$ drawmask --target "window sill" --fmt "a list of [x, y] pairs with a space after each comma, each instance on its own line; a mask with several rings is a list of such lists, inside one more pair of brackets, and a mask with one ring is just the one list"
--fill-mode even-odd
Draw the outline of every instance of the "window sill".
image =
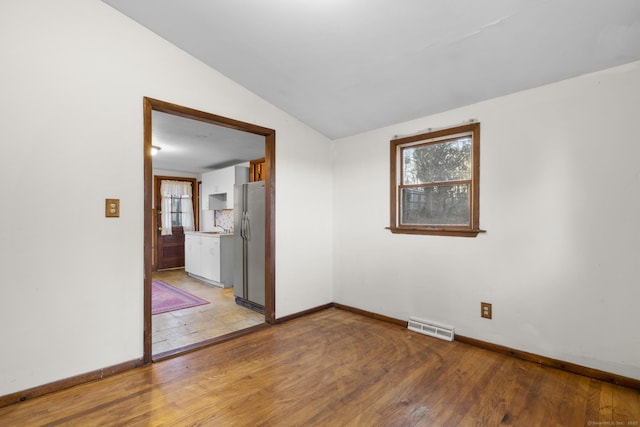
[[387, 227], [385, 228], [396, 234], [430, 235], [458, 237], [476, 237], [480, 233], [486, 232], [486, 230], [476, 229], [455, 229], [433, 228], [420, 228], [398, 227]]

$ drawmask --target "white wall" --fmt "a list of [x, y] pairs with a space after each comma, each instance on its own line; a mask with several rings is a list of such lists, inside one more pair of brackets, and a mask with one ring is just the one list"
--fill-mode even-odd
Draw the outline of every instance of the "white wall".
[[[351, 137], [334, 142], [334, 219], [335, 301], [404, 320], [413, 315], [454, 325], [458, 334], [640, 379], [640, 332], [637, 319], [640, 299], [640, 180], [638, 122], [640, 107], [640, 62], [616, 68]], [[432, 128], [457, 124], [472, 118], [481, 121], [481, 153], [480, 226], [488, 231], [476, 238], [394, 235], [383, 228], [389, 225], [389, 140], [395, 135], [410, 134]], [[493, 320], [480, 319], [480, 301], [493, 303]]]
[[[332, 301], [332, 231], [330, 223], [332, 203], [330, 141], [97, 0], [27, 0], [0, 4], [0, 84], [2, 125], [0, 129], [0, 177], [6, 202], [0, 212], [0, 267], [3, 279], [0, 288], [0, 341], [3, 347], [0, 366], [0, 396], [21, 390], [142, 357], [143, 311], [143, 144], [142, 99], [147, 96], [276, 129], [276, 234], [276, 315], [280, 317]], [[121, 218], [104, 219], [104, 198], [121, 198]]]

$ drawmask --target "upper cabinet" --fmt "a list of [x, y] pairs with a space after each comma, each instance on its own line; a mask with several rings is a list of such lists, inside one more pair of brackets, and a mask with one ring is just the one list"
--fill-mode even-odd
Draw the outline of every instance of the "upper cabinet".
[[266, 180], [266, 168], [265, 157], [260, 159], [252, 160], [250, 163], [250, 169], [249, 178], [250, 182], [261, 181]]
[[232, 209], [234, 206], [234, 185], [249, 182], [249, 168], [245, 166], [233, 166], [205, 173], [202, 176], [202, 210], [211, 210]]

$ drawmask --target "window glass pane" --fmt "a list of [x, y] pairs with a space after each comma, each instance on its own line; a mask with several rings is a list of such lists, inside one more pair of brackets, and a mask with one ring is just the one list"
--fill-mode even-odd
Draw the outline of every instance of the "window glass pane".
[[181, 226], [181, 215], [178, 213], [172, 212], [171, 217], [172, 223], [172, 227], [177, 227]]
[[174, 212], [180, 212], [180, 199], [175, 197], [172, 197], [171, 200], [171, 211]]
[[471, 179], [472, 157], [472, 141], [470, 135], [452, 140], [421, 146], [406, 148], [402, 150], [403, 174], [403, 184], [415, 184], [467, 180]]
[[401, 188], [401, 225], [445, 225], [470, 226], [470, 201], [469, 184], [458, 184], [411, 188]]
[[177, 227], [182, 226], [181, 218], [180, 214], [182, 210], [181, 198], [177, 197], [171, 197], [171, 210], [172, 226]]

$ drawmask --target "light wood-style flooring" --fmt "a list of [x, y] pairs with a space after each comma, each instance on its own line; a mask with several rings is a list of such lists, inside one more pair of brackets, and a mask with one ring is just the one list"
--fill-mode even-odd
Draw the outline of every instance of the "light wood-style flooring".
[[222, 336], [226, 334], [264, 323], [265, 319], [264, 315], [236, 304], [234, 295], [233, 288], [221, 288], [201, 282], [188, 276], [183, 269], [153, 272], [152, 280], [161, 280], [211, 302], [209, 304], [158, 314], [152, 316], [152, 354], [156, 355]]
[[104, 426], [400, 426], [637, 426], [640, 420], [640, 392], [524, 361], [457, 342], [451, 343], [411, 332], [402, 327], [333, 308], [325, 310], [222, 343], [97, 381], [0, 409], [0, 425], [21, 426], [45, 425]]

